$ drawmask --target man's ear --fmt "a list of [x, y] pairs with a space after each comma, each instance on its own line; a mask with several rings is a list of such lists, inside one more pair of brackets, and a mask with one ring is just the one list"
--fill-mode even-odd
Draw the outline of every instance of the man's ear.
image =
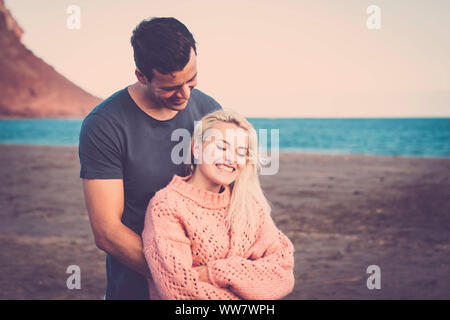
[[147, 85], [148, 81], [144, 74], [137, 68], [135, 70], [135, 74], [139, 82], [145, 85], [146, 83]]

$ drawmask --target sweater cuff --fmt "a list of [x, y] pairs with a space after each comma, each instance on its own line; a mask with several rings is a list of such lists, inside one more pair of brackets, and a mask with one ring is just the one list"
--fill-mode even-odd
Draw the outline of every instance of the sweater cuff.
[[227, 272], [227, 263], [226, 261], [222, 259], [223, 260], [217, 260], [208, 262], [207, 265], [207, 270], [209, 279], [212, 284], [217, 287], [222, 288], [231, 285], [231, 278], [228, 277]]

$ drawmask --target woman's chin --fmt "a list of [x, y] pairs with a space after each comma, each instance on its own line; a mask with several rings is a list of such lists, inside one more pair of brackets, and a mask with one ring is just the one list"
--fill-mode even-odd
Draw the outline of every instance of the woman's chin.
[[228, 185], [235, 181], [236, 175], [232, 174], [215, 174], [209, 178], [215, 183], [219, 185]]
[[218, 168], [214, 166], [206, 166], [201, 171], [204, 177], [205, 178], [211, 182], [217, 185], [229, 185], [235, 181], [238, 176], [238, 172], [234, 169], [231, 173], [223, 169]]

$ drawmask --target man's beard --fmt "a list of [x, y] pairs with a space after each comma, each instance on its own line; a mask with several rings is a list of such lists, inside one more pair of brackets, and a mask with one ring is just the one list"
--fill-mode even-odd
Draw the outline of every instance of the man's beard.
[[[180, 111], [179, 106], [177, 106], [170, 104], [170, 100], [173, 100], [173, 95], [171, 98], [165, 99], [161, 98], [155, 94], [152, 90], [148, 90], [146, 95], [146, 99], [149, 99], [154, 107], [160, 109], [166, 108], [175, 111]], [[186, 99], [188, 102], [190, 97]]]
[[153, 91], [149, 90], [148, 90], [146, 95], [146, 99], [148, 99], [154, 107], [158, 109], [167, 108], [171, 109], [169, 105], [168, 107], [166, 100], [164, 99], [162, 99], [153, 93]]

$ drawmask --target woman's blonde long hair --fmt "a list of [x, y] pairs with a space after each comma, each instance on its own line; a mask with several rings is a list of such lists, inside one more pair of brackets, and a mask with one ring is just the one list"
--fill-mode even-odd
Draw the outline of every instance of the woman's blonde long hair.
[[[258, 142], [256, 132], [252, 125], [242, 116], [233, 111], [227, 110], [219, 110], [206, 115], [197, 123], [194, 129], [193, 140], [194, 144], [198, 143], [202, 144], [205, 139], [204, 133], [209, 129], [212, 129], [217, 122], [229, 123], [234, 124], [243, 129], [248, 133], [249, 140], [248, 151], [248, 156], [245, 164], [236, 180], [230, 184], [231, 196], [230, 204], [226, 222], [228, 230], [232, 229], [239, 234], [249, 229], [255, 231], [257, 222], [254, 201], [255, 200], [261, 205], [266, 215], [270, 213], [271, 209], [269, 203], [264, 194], [260, 185], [259, 176], [259, 171], [261, 167], [258, 149]], [[192, 174], [195, 169], [193, 155], [191, 159], [191, 164], [186, 167], [187, 174]]]

